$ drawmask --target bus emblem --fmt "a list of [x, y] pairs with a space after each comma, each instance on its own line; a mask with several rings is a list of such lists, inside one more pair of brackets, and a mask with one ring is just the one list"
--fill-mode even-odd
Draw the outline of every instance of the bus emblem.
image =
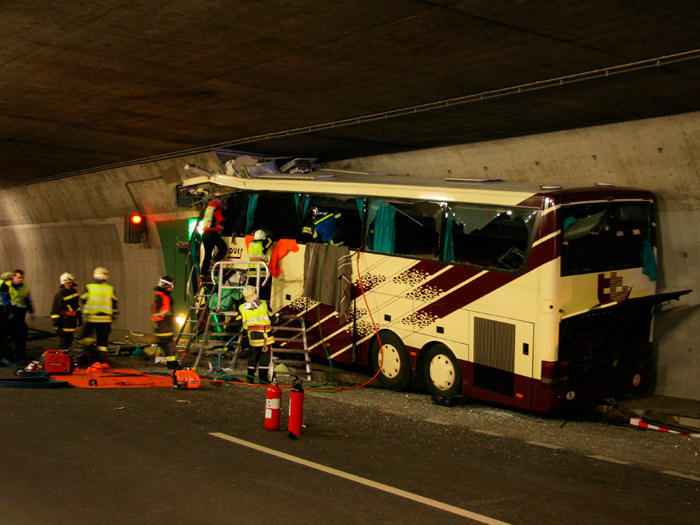
[[612, 302], [627, 300], [632, 289], [628, 286], [623, 286], [623, 277], [617, 275], [617, 272], [611, 272], [609, 277], [605, 277], [605, 274], [598, 274], [598, 299], [600, 304]]

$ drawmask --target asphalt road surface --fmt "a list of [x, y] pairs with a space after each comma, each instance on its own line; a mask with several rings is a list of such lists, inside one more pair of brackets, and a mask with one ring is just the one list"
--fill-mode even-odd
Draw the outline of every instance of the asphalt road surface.
[[599, 460], [571, 450], [535, 446], [524, 441], [396, 415], [361, 403], [345, 403], [332, 394], [309, 393], [305, 397], [304, 433], [300, 440], [289, 440], [286, 430], [288, 392], [284, 392], [282, 431], [271, 432], [264, 430], [265, 387], [235, 386], [228, 388], [205, 385], [200, 390], [146, 389], [0, 389], [0, 523], [300, 523], [610, 523], [700, 523], [700, 481], [670, 476], [644, 466]]

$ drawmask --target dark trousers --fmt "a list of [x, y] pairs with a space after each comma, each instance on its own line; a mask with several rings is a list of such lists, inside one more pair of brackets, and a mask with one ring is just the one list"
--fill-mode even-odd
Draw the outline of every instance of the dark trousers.
[[98, 323], [86, 322], [82, 334], [82, 338], [90, 337], [94, 331], [96, 334], [96, 345], [98, 349], [106, 351], [108, 347], [108, 341], [111, 328], [111, 323], [108, 322], [104, 323]]
[[74, 331], [70, 331], [60, 330], [59, 334], [60, 340], [60, 350], [68, 350], [72, 343], [74, 336]]
[[251, 382], [255, 382], [255, 374], [256, 366], [258, 366], [258, 376], [261, 383], [269, 383], [268, 378], [268, 368], [270, 364], [270, 360], [271, 352], [269, 347], [266, 352], [263, 352], [263, 347], [253, 347], [249, 345], [248, 366], [248, 378]]
[[7, 320], [8, 326], [8, 331], [13, 340], [15, 345], [15, 356], [16, 360], [21, 361], [26, 359], [26, 345], [28, 334], [28, 329], [25, 321], [26, 313], [26, 309], [22, 308], [12, 307], [12, 317]]
[[228, 247], [226, 243], [221, 237], [219, 232], [209, 230], [202, 233], [202, 241], [204, 248], [204, 255], [201, 268], [200, 276], [202, 276], [209, 280], [209, 270], [211, 266], [211, 259], [215, 246], [217, 249], [216, 253], [214, 256], [214, 263], [215, 263], [224, 259], [228, 251]]

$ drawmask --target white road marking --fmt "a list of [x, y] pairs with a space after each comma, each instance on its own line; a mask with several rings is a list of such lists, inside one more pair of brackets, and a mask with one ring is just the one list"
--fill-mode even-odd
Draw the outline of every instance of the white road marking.
[[627, 465], [631, 464], [631, 462], [618, 459], [600, 455], [587, 455], [587, 457], [600, 460], [609, 462], [623, 465]]
[[215, 437], [246, 447], [329, 474], [379, 490], [448, 512], [483, 523], [495, 525], [507, 525], [506, 523], [483, 515], [415, 494], [381, 483], [333, 468], [272, 449], [222, 433], [215, 432], [209, 434]]
[[564, 447], [557, 445], [546, 443], [535, 441], [526, 441], [526, 443], [534, 445], [551, 449], [556, 450], [560, 450], [564, 449]]
[[661, 471], [662, 473], [670, 475], [687, 479], [700, 482], [700, 477], [688, 474], [686, 474], [674, 471]]

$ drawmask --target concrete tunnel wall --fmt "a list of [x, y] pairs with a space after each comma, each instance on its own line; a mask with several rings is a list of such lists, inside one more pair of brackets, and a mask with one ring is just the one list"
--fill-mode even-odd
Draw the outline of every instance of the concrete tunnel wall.
[[[656, 322], [657, 394], [700, 400], [700, 350], [694, 345], [700, 322], [700, 244], [696, 230], [700, 222], [700, 186], [697, 175], [700, 164], [700, 112], [688, 114], [458, 146], [355, 159], [332, 163], [336, 167], [412, 175], [489, 177], [545, 183], [588, 184], [600, 181], [649, 189], [657, 195], [660, 260], [659, 292], [693, 288], [695, 292], [663, 308]], [[121, 317], [114, 324], [115, 332], [128, 329], [140, 332], [152, 332], [149, 314], [155, 280], [166, 271], [157, 223], [195, 216], [195, 211], [178, 211], [175, 207], [174, 186], [189, 175], [182, 167], [189, 162], [213, 171], [223, 170], [215, 154], [208, 153], [8, 188], [0, 191], [0, 272], [23, 267], [37, 310], [38, 320], [49, 326], [48, 317], [60, 274], [67, 270], [75, 274], [82, 292], [95, 266], [107, 266], [120, 300]], [[123, 242], [124, 217], [137, 210], [147, 216], [148, 241], [132, 246]]]

